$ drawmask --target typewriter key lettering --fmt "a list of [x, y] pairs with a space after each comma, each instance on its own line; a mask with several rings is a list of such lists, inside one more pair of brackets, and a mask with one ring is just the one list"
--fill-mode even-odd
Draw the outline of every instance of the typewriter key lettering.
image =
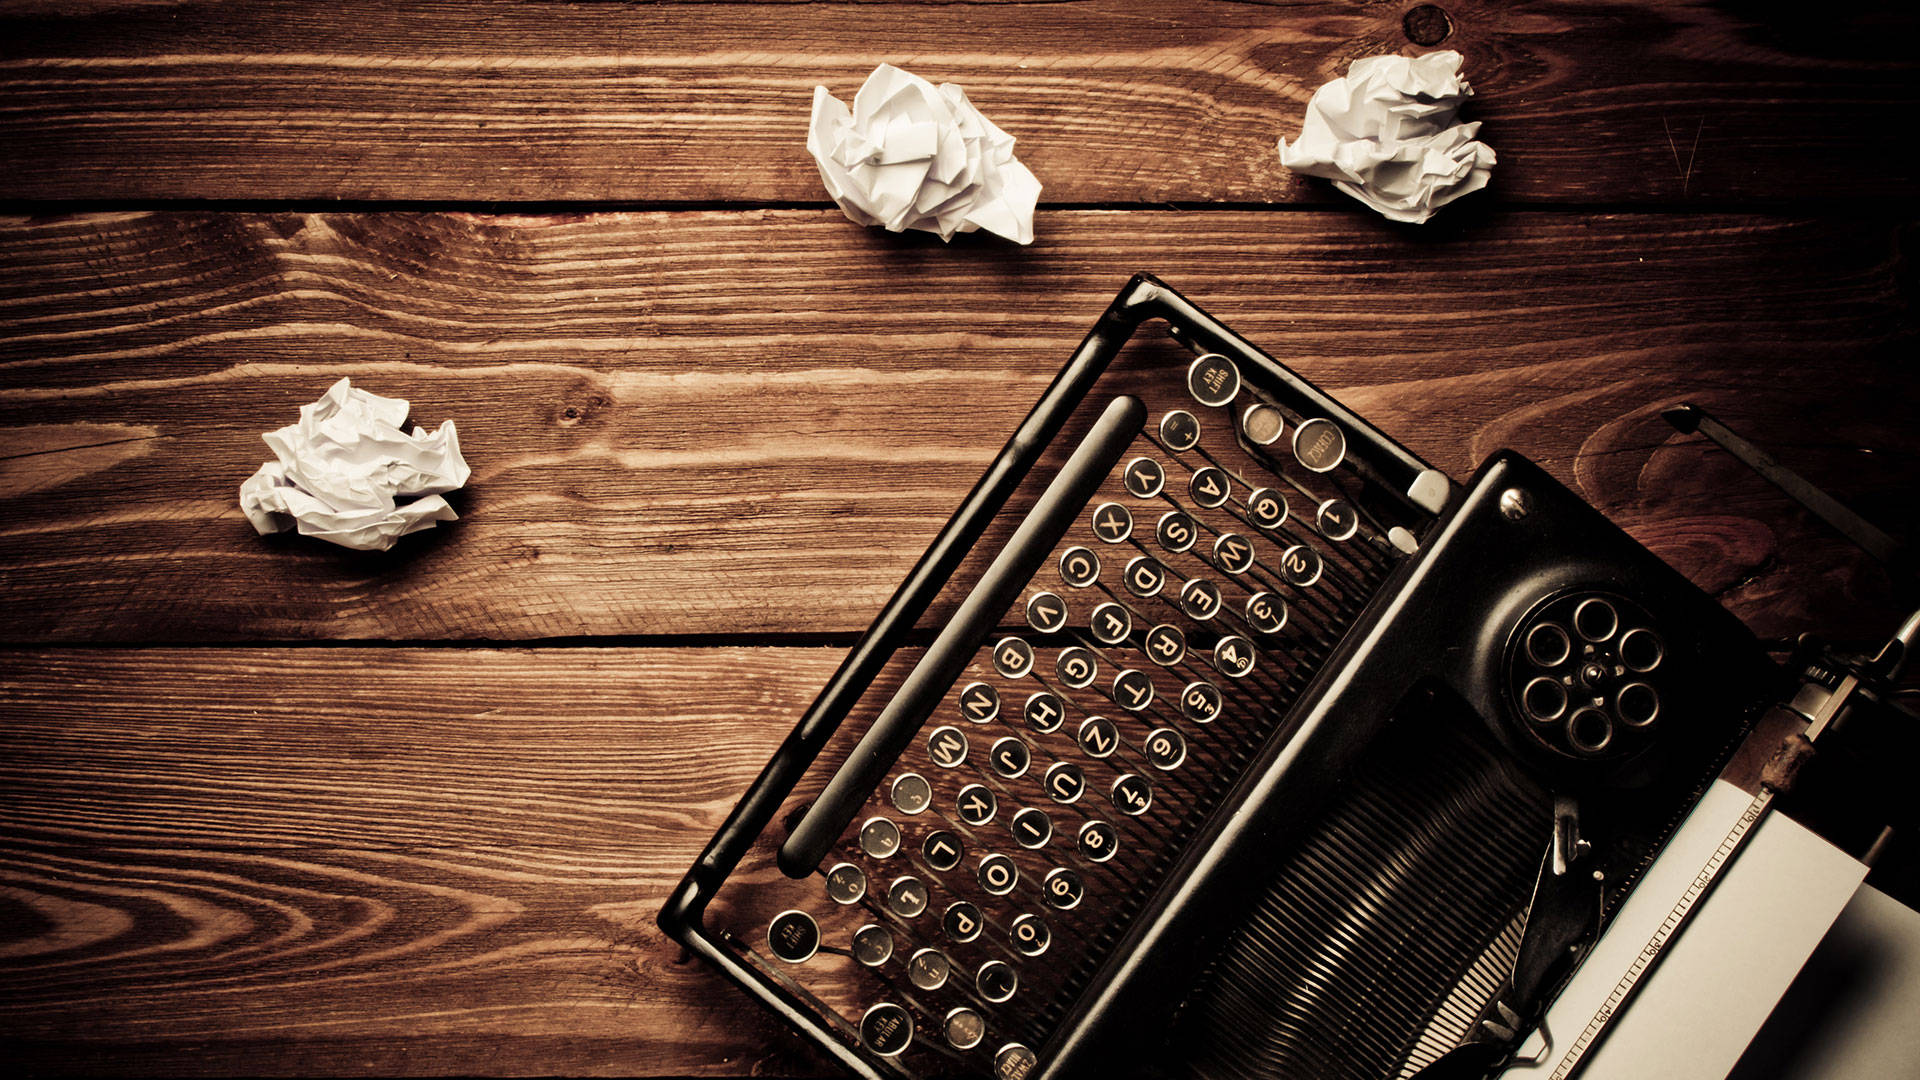
[[1180, 630], [1170, 624], [1158, 624], [1147, 633], [1144, 641], [1146, 653], [1157, 663], [1163, 666], [1171, 666], [1178, 663], [1184, 658], [1187, 647], [1186, 639]]
[[1010, 830], [1016, 843], [1023, 848], [1034, 850], [1044, 847], [1052, 837], [1052, 822], [1044, 812], [1036, 808], [1029, 807], [1016, 812], [1010, 820]]
[[[1084, 792], [1086, 783], [1084, 771], [1070, 762], [1058, 762], [1048, 768], [1044, 776], [1044, 785], [1050, 797], [1057, 803], [1070, 804], [1078, 800]], [[1098, 720], [1105, 728], [1106, 752], [1111, 753], [1119, 740], [1110, 723], [1099, 718], [1092, 718], [1082, 726], [1083, 747], [1088, 734], [1088, 726]]]
[[964, 763], [968, 754], [969, 744], [963, 732], [951, 726], [942, 726], [929, 735], [927, 743], [929, 756], [936, 765], [945, 768], [954, 768]]
[[978, 1045], [985, 1037], [986, 1023], [979, 1013], [967, 1007], [957, 1007], [949, 1011], [943, 1023], [943, 1033], [949, 1045], [958, 1050], [968, 1050]]
[[1183, 553], [1191, 549], [1197, 538], [1198, 529], [1192, 518], [1182, 511], [1174, 510], [1163, 514], [1158, 520], [1155, 531], [1156, 539], [1163, 548], [1174, 553]]
[[1147, 556], [1139, 556], [1129, 562], [1123, 576], [1128, 591], [1139, 598], [1150, 598], [1158, 594], [1165, 582], [1166, 574], [1164, 566], [1155, 559]]
[[1151, 764], [1162, 771], [1171, 771], [1183, 763], [1187, 752], [1186, 743], [1178, 731], [1170, 728], [1161, 728], [1150, 732], [1143, 745], [1143, 749]]
[[894, 948], [894, 942], [891, 933], [883, 927], [875, 924], [865, 924], [852, 935], [852, 953], [857, 962], [868, 967], [878, 967], [891, 958]]
[[1023, 716], [1028, 728], [1040, 733], [1050, 733], [1059, 729], [1064, 719], [1064, 705], [1057, 695], [1042, 690], [1029, 696], [1023, 708]]
[[1270, 446], [1283, 435], [1285, 427], [1284, 416], [1279, 410], [1265, 403], [1256, 403], [1247, 407], [1242, 415], [1241, 428], [1248, 441], [1260, 446]]
[[1323, 570], [1323, 561], [1316, 551], [1303, 545], [1293, 545], [1282, 552], [1279, 561], [1281, 575], [1287, 583], [1297, 588], [1308, 588], [1320, 580]]
[[1238, 576], [1247, 572], [1255, 562], [1254, 550], [1250, 542], [1243, 536], [1233, 533], [1224, 533], [1217, 538], [1213, 547], [1213, 564], [1227, 574]]
[[958, 865], [964, 854], [964, 846], [960, 837], [951, 831], [941, 830], [929, 834], [923, 842], [922, 851], [929, 865], [937, 871], [947, 871]]
[[1069, 910], [1078, 905], [1084, 895], [1084, 882], [1078, 873], [1068, 868], [1054, 868], [1043, 878], [1042, 893], [1049, 905], [1059, 910]]
[[1098, 674], [1098, 664], [1094, 654], [1089, 650], [1076, 645], [1062, 650], [1057, 658], [1056, 671], [1058, 676], [1068, 687], [1076, 689], [1084, 688], [1092, 683]]
[[1104, 603], [1093, 610], [1090, 619], [1090, 632], [1100, 644], [1115, 645], [1125, 641], [1132, 629], [1131, 617], [1127, 609], [1115, 603]]
[[895, 880], [888, 889], [888, 905], [898, 915], [904, 918], [916, 917], [925, 911], [929, 900], [928, 888], [918, 879], [911, 876], [904, 876]]
[[1231, 482], [1222, 470], [1209, 466], [1196, 470], [1192, 475], [1189, 486], [1190, 495], [1198, 505], [1210, 509], [1219, 507], [1227, 501], [1231, 492]]
[[1152, 788], [1144, 778], [1134, 774], [1123, 774], [1115, 780], [1111, 790], [1111, 801], [1117, 810], [1130, 816], [1137, 816], [1143, 813], [1152, 805]]
[[1098, 759], [1103, 759], [1111, 755], [1118, 745], [1117, 727], [1104, 717], [1092, 716], [1083, 721], [1077, 733], [1077, 743], [1088, 756]]
[[831, 868], [826, 877], [826, 891], [831, 900], [843, 905], [851, 905], [859, 902], [866, 894], [866, 877], [859, 867], [849, 863], [840, 863]]
[[1188, 371], [1188, 388], [1195, 400], [1204, 405], [1217, 407], [1229, 404], [1240, 390], [1240, 374], [1236, 366], [1224, 355], [1209, 353], [1196, 358], [1190, 365]]
[[997, 802], [992, 792], [981, 784], [969, 784], [961, 789], [956, 798], [956, 806], [958, 814], [968, 825], [981, 826], [990, 823], [997, 811]]
[[1032, 668], [1034, 656], [1032, 646], [1022, 638], [1009, 636], [1001, 639], [994, 647], [993, 662], [995, 669], [1002, 677], [1013, 679], [1024, 677]]
[[1035, 594], [1028, 600], [1025, 611], [1028, 623], [1036, 632], [1053, 633], [1065, 628], [1068, 620], [1068, 609], [1064, 600], [1055, 593], [1043, 591]]
[[1019, 952], [1031, 957], [1042, 955], [1050, 945], [1051, 935], [1050, 928], [1039, 917], [1029, 913], [1018, 916], [1011, 925], [1009, 931], [1010, 942]]
[[1085, 588], [1097, 581], [1101, 565], [1099, 558], [1093, 551], [1084, 547], [1074, 546], [1062, 553], [1059, 564], [1061, 578], [1068, 585], [1077, 588]]
[[768, 947], [776, 957], [789, 963], [802, 963], [816, 954], [820, 943], [820, 930], [812, 917], [798, 910], [790, 910], [777, 915], [771, 922], [768, 933]]
[[943, 929], [949, 938], [958, 943], [970, 942], [979, 937], [985, 922], [978, 907], [968, 901], [958, 901], [948, 906], [942, 918]]
[[1150, 678], [1145, 672], [1127, 668], [1117, 674], [1112, 685], [1112, 698], [1128, 711], [1137, 712], [1150, 706], [1154, 697], [1154, 688]]
[[1346, 541], [1356, 534], [1359, 523], [1358, 513], [1351, 504], [1339, 499], [1329, 499], [1320, 504], [1316, 512], [1316, 528], [1326, 537], [1335, 541]]
[[985, 1000], [995, 1003], [1005, 1002], [1014, 996], [1018, 986], [1018, 975], [1011, 966], [999, 960], [989, 960], [979, 968], [976, 977], [976, 988]]
[[1285, 496], [1271, 488], [1255, 488], [1246, 499], [1249, 518], [1258, 528], [1269, 531], [1280, 527], [1287, 519], [1289, 509]]
[[1183, 716], [1198, 723], [1208, 723], [1218, 716], [1223, 705], [1223, 695], [1217, 687], [1203, 680], [1194, 680], [1182, 690], [1180, 709]]
[[1296, 459], [1305, 467], [1314, 472], [1323, 473], [1331, 471], [1344, 461], [1346, 446], [1345, 434], [1332, 422], [1323, 418], [1314, 418], [1306, 421], [1296, 428], [1293, 440], [1293, 448]]
[[901, 835], [899, 829], [891, 820], [884, 817], [874, 816], [862, 824], [858, 836], [858, 842], [861, 850], [871, 857], [878, 859], [888, 858], [900, 849]]
[[924, 991], [937, 990], [946, 984], [951, 974], [951, 964], [946, 955], [932, 948], [921, 948], [908, 959], [907, 970], [909, 981], [916, 987]]
[[1102, 863], [1111, 859], [1118, 849], [1118, 834], [1112, 825], [1104, 821], [1092, 820], [1085, 823], [1080, 830], [1076, 842], [1076, 847], [1084, 857], [1093, 862]]
[[1265, 591], [1255, 593], [1248, 598], [1245, 605], [1245, 617], [1248, 624], [1256, 631], [1266, 634], [1277, 634], [1285, 627], [1288, 612], [1284, 600]]
[[989, 752], [989, 758], [994, 772], [1003, 778], [1013, 779], [1025, 774], [1031, 764], [1031, 752], [1025, 743], [1017, 738], [1009, 736], [996, 741]]
[[889, 1002], [883, 1002], [870, 1007], [859, 1022], [860, 1040], [871, 1051], [885, 1057], [898, 1056], [912, 1043], [913, 1023], [910, 1015], [902, 1006]]
[[1163, 467], [1152, 458], [1137, 457], [1126, 465], [1122, 481], [1128, 492], [1138, 498], [1153, 498], [1158, 496], [1164, 488], [1165, 476]]
[[1233, 678], [1240, 678], [1252, 671], [1255, 665], [1256, 654], [1250, 642], [1240, 636], [1230, 636], [1221, 639], [1214, 649], [1214, 664], [1217, 670]]
[[999, 694], [991, 685], [980, 682], [972, 682], [963, 689], [959, 697], [960, 712], [965, 719], [978, 724], [990, 723], [1000, 714], [1001, 702]]
[[1192, 578], [1187, 581], [1180, 591], [1179, 598], [1181, 610], [1196, 621], [1208, 621], [1218, 613], [1222, 600], [1222, 594], [1217, 584], [1203, 578]]
[[1131, 513], [1121, 504], [1110, 502], [1101, 505], [1095, 510], [1092, 521], [1093, 530], [1097, 538], [1107, 543], [1112, 544], [1125, 542], [1132, 535], [1133, 523]]
[[982, 888], [994, 895], [1005, 895], [1012, 891], [1018, 880], [1018, 869], [1008, 856], [997, 854], [991, 854], [982, 858], [977, 869], [977, 878]]
[[1196, 417], [1190, 412], [1183, 410], [1173, 410], [1164, 415], [1159, 425], [1160, 440], [1170, 449], [1179, 453], [1190, 450], [1197, 444], [1200, 434], [1200, 427]]
[[904, 773], [893, 782], [890, 791], [890, 798], [896, 809], [905, 814], [916, 815], [926, 810], [932, 801], [932, 790], [930, 782], [917, 773]]
[[1024, 1080], [1031, 1075], [1037, 1064], [1037, 1057], [1032, 1050], [1020, 1043], [1008, 1043], [1000, 1049], [995, 1058], [995, 1080]]

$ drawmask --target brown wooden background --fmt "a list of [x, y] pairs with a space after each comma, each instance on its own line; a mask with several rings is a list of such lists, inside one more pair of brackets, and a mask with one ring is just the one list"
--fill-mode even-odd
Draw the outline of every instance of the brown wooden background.
[[[1696, 399], [1904, 537], [1915, 527], [1914, 157], [1902, 152], [1920, 98], [1908, 5], [1666, 2], [1220, 3], [336, 3], [0, 2], [0, 974], [0, 1054], [37, 1072], [819, 1074], [828, 1067], [653, 928], [661, 898], [1107, 300], [1133, 270], [1151, 269], [1457, 476], [1503, 444], [1528, 451], [1768, 635], [1884, 633], [1896, 616], [1879, 573], [1723, 458], [1665, 430], [1659, 409]], [[1046, 185], [1034, 245], [892, 236], [852, 226], [827, 202], [802, 142], [813, 84], [847, 97], [878, 61], [961, 82]], [[458, 425], [474, 474], [457, 522], [373, 557], [252, 533], [236, 507], [236, 486], [269, 454], [259, 439], [342, 375]], [[1395, 226], [1278, 166], [1273, 140], [1297, 132], [1307, 95], [1356, 57], [1459, 48], [1499, 163], [1492, 186], [1421, 228]]]

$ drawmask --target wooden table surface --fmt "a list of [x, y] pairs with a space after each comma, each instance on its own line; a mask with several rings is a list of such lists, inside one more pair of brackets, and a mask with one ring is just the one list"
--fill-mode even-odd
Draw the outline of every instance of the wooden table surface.
[[[1905, 146], [1920, 97], [1911, 6], [1453, 0], [1411, 3], [459, 3], [28, 0], [0, 5], [0, 1009], [3, 1056], [43, 1073], [829, 1074], [832, 1068], [654, 928], [663, 896], [1113, 293], [1134, 270], [1152, 270], [1457, 477], [1501, 445], [1528, 452], [1768, 636], [1884, 634], [1897, 618], [1880, 571], [1717, 452], [1665, 429], [1662, 407], [1697, 400], [1903, 538], [1916, 527], [1915, 165]], [[1045, 184], [1034, 244], [892, 235], [851, 225], [828, 201], [803, 145], [812, 86], [847, 97], [879, 61], [962, 84]], [[375, 556], [253, 534], [236, 506], [237, 485], [270, 455], [260, 439], [342, 376], [457, 424], [474, 473], [455, 522]], [[1491, 186], [1422, 227], [1394, 226], [1276, 161], [1312, 90], [1360, 56], [1458, 48], [1499, 163]]]

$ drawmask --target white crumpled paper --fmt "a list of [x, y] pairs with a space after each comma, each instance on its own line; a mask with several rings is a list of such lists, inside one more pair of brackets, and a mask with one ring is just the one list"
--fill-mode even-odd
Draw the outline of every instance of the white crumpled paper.
[[[240, 508], [262, 536], [296, 527], [300, 533], [356, 550], [388, 550], [402, 536], [458, 517], [441, 494], [463, 487], [471, 473], [461, 455], [454, 423], [448, 419], [433, 433], [407, 429], [408, 402], [353, 388], [343, 377], [318, 401], [302, 407], [298, 423], [262, 435], [278, 460], [266, 463], [240, 487]], [[403, 505], [398, 498], [417, 497]]]
[[1034, 213], [1041, 184], [1013, 155], [1014, 139], [988, 120], [954, 83], [935, 85], [897, 67], [881, 64], [855, 95], [852, 110], [821, 86], [815, 88], [807, 145], [830, 195], [853, 222], [899, 232], [910, 228], [934, 233], [949, 241], [954, 234], [983, 229], [1023, 245], [1032, 242]]
[[1345, 77], [1322, 86], [1310, 99], [1301, 135], [1290, 147], [1284, 138], [1279, 141], [1280, 162], [1289, 169], [1334, 181], [1335, 187], [1364, 202], [1393, 221], [1424, 222], [1440, 207], [1486, 185], [1496, 159], [1493, 149], [1475, 139], [1480, 123], [1453, 123], [1459, 106], [1474, 91], [1460, 73], [1461, 55], [1454, 51], [1439, 51], [1418, 57], [1378, 56], [1354, 61]]

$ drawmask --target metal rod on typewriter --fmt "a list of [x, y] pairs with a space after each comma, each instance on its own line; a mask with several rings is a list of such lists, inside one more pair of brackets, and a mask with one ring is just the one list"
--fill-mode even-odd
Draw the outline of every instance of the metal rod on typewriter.
[[787, 875], [801, 878], [813, 872], [871, 792], [940, 701], [1083, 508], [1142, 429], [1147, 415], [1144, 405], [1135, 397], [1121, 396], [1110, 403], [931, 646], [782, 845], [777, 861]]

